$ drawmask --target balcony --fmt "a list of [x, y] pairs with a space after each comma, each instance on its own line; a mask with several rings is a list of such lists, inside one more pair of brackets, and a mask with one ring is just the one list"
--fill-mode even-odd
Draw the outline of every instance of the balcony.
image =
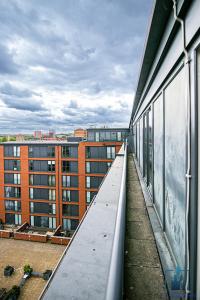
[[83, 219], [79, 225], [73, 237], [72, 241], [65, 250], [50, 280], [41, 294], [40, 299], [104, 299], [113, 300], [125, 298], [126, 299], [153, 299], [168, 299], [156, 244], [149, 217], [139, 180], [135, 167], [132, 154], [127, 155], [127, 148], [122, 146], [107, 175], [102, 183], [98, 193], [92, 202]]

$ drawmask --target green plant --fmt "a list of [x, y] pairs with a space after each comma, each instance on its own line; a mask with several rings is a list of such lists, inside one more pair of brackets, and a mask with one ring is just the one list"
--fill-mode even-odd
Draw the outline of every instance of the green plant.
[[33, 270], [34, 269], [29, 266], [31, 265], [25, 265], [24, 268], [24, 274], [28, 274], [31, 275], [31, 274]]

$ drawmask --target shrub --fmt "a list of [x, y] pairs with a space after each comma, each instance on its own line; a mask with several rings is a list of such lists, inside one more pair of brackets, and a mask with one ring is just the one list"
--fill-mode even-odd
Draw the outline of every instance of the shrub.
[[24, 268], [24, 274], [28, 274], [31, 275], [31, 274], [33, 270], [34, 269], [29, 266], [31, 265], [25, 265]]

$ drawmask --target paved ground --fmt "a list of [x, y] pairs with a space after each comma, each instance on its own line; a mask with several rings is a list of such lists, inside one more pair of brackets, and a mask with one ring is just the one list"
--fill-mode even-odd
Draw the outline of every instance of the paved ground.
[[[36, 271], [43, 272], [47, 269], [53, 269], [58, 261], [64, 250], [65, 246], [34, 242], [24, 241], [9, 239], [0, 239], [0, 288], [5, 288], [10, 289], [14, 285], [18, 285], [20, 280], [23, 275], [23, 266], [28, 263]], [[25, 284], [23, 288], [22, 293], [19, 299], [23, 300], [28, 299], [35, 300], [37, 299], [46, 283], [43, 279], [37, 278], [30, 278]], [[12, 276], [8, 278], [4, 277], [3, 272], [5, 265], [10, 265], [15, 267], [16, 271]]]
[[133, 160], [132, 155], [129, 155], [128, 160], [128, 170], [127, 193], [127, 215], [126, 230], [125, 253], [125, 293], [124, 300], [159, 300], [168, 299], [166, 294], [160, 262], [154, 238], [147, 212], [138, 176]]

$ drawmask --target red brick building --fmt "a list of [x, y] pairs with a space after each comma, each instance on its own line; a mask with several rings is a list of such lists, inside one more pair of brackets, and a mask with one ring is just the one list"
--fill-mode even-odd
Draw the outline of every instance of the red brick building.
[[[41, 227], [53, 229], [60, 225], [67, 230], [74, 230], [83, 216], [89, 204], [96, 193], [116, 154], [118, 152], [127, 133], [126, 129], [110, 129], [110, 137], [106, 136], [106, 130], [97, 129], [88, 131], [88, 141], [76, 143], [70, 143], [63, 141], [35, 141], [9, 142], [0, 144], [0, 218], [4, 223], [18, 225], [27, 222], [34, 227]], [[112, 138], [116, 136], [115, 140]]]

